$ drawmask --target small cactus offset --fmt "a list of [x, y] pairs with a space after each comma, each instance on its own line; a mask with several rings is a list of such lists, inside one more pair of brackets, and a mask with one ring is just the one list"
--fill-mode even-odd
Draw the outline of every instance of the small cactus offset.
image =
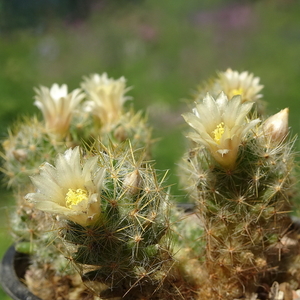
[[206, 246], [205, 257], [205, 267], [211, 279], [203, 285], [201, 294], [203, 298], [224, 299], [235, 299], [255, 291], [267, 276], [275, 280], [276, 274], [282, 272], [283, 264], [287, 264], [286, 253], [292, 251], [283, 243], [291, 230], [291, 220], [289, 216], [291, 209], [291, 198], [294, 192], [294, 164], [293, 139], [288, 138], [288, 110], [286, 109], [264, 121], [253, 117], [255, 113], [250, 114], [254, 103], [242, 101], [242, 97], [236, 96], [229, 100], [225, 94], [221, 93], [216, 99], [208, 94], [202, 101], [197, 102], [193, 112], [184, 115], [185, 120], [197, 132], [191, 132], [188, 136], [195, 142], [195, 146], [185, 157], [185, 172], [191, 195], [197, 206], [197, 212], [203, 224]]
[[86, 285], [103, 297], [121, 296], [128, 295], [129, 299], [134, 299], [141, 293], [150, 295], [161, 285], [167, 276], [168, 270], [173, 263], [168, 235], [169, 229], [168, 213], [169, 209], [168, 194], [163, 186], [163, 180], [159, 181], [154, 171], [150, 165], [143, 162], [143, 156], [136, 161], [135, 154], [131, 148], [103, 148], [93, 155], [87, 154], [83, 158], [81, 150], [77, 147], [58, 156], [54, 165], [44, 164], [39, 175], [32, 176], [32, 180], [38, 191], [37, 193], [30, 193], [26, 197], [36, 208], [58, 216], [61, 220], [58, 224], [60, 238], [65, 246], [61, 251], [74, 263], [79, 270]]

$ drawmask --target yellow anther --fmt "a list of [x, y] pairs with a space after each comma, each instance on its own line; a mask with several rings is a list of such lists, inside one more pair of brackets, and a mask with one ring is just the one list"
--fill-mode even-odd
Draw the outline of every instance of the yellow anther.
[[75, 190], [73, 189], [69, 189], [67, 193], [65, 198], [66, 202], [66, 206], [70, 208], [74, 205], [76, 205], [83, 201], [87, 199], [87, 193], [85, 190], [79, 189]]
[[243, 92], [244, 92], [243, 88], [239, 88], [237, 89], [233, 89], [231, 92], [231, 97], [238, 95], [243, 96]]
[[224, 122], [222, 122], [218, 125], [217, 125], [216, 129], [212, 132], [214, 140], [218, 143], [216, 144], [220, 144], [220, 141], [225, 130], [224, 127], [225, 126]]

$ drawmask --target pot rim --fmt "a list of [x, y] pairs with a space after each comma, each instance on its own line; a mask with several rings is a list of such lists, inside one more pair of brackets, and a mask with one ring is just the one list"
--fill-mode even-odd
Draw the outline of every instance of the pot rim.
[[[11, 245], [8, 249], [4, 255], [0, 267], [0, 282], [5, 293], [14, 300], [42, 300], [33, 294], [28, 290], [27, 286], [22, 283], [20, 279], [24, 278], [26, 264], [28, 267], [29, 259], [28, 255], [17, 252], [14, 245]], [[18, 275], [16, 271], [20, 265], [17, 263], [20, 262], [22, 267], [24, 267]], [[24, 259], [26, 263], [24, 265]]]

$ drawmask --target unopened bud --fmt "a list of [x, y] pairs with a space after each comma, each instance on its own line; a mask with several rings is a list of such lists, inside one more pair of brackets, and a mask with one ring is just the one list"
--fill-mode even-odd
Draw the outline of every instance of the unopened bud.
[[12, 151], [12, 153], [14, 157], [17, 161], [22, 162], [26, 161], [27, 157], [27, 151], [23, 149], [19, 149]]
[[139, 192], [140, 188], [141, 178], [138, 170], [137, 169], [131, 173], [126, 175], [124, 180], [123, 183], [123, 187], [126, 189], [127, 193], [131, 195], [135, 195]]
[[280, 142], [287, 136], [288, 132], [288, 119], [289, 109], [285, 108], [278, 113], [270, 117], [264, 122], [263, 126], [263, 130], [265, 135], [270, 136], [273, 142]]

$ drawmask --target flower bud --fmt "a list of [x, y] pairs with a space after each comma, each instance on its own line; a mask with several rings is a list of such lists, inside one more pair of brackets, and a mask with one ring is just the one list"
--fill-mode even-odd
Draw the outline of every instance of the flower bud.
[[126, 175], [123, 182], [123, 186], [126, 190], [127, 193], [131, 195], [135, 195], [139, 192], [140, 188], [140, 186], [141, 178], [138, 170], [136, 170], [131, 173]]
[[264, 122], [263, 127], [263, 131], [265, 135], [270, 136], [272, 141], [275, 142], [280, 142], [287, 136], [288, 132], [288, 117], [289, 109], [285, 108], [278, 113], [270, 117]]
[[27, 151], [24, 149], [15, 149], [17, 150], [13, 150], [12, 153], [14, 157], [17, 161], [22, 162], [26, 161], [27, 157]]

